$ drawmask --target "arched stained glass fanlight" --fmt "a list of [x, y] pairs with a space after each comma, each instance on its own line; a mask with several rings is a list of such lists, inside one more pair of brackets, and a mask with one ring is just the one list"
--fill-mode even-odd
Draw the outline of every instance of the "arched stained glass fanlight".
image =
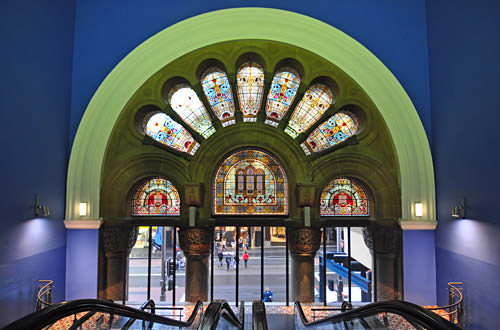
[[221, 215], [286, 215], [288, 203], [288, 187], [286, 175], [281, 165], [271, 155], [259, 150], [241, 150], [228, 157], [220, 166], [216, 174], [214, 182], [214, 214]]
[[218, 68], [212, 67], [204, 72], [200, 80], [205, 94], [208, 99], [213, 111], [219, 119], [224, 127], [235, 123], [234, 115], [235, 111], [234, 102], [230, 84], [226, 73]]
[[199, 146], [199, 145], [185, 128], [180, 124], [176, 122], [170, 117], [164, 113], [159, 112], [150, 116], [145, 123], [145, 133], [155, 140], [169, 147], [189, 154], [194, 155]]
[[365, 190], [357, 183], [351, 179], [347, 178], [337, 178], [328, 184], [323, 191], [321, 195], [320, 206], [320, 212], [321, 216], [369, 216], [369, 202]]
[[135, 193], [133, 197], [133, 206], [132, 215], [141, 216], [180, 216], [180, 198], [177, 190], [171, 182], [162, 178], [152, 178], [140, 186]]
[[351, 113], [346, 111], [340, 111], [331, 117], [329, 120], [322, 124], [312, 132], [306, 140], [301, 146], [305, 153], [309, 155], [314, 152], [318, 152], [332, 147], [340, 143], [357, 134], [359, 127], [359, 123], [357, 117]]
[[286, 127], [285, 132], [294, 138], [305, 131], [319, 119], [332, 103], [334, 99], [334, 96], [331, 90], [326, 85], [320, 84], [315, 84], [308, 89], [299, 103], [294, 110]]
[[263, 96], [264, 82], [264, 71], [260, 65], [254, 62], [246, 62], [239, 67], [237, 73], [237, 81], [239, 106], [243, 114], [243, 120], [247, 122], [255, 122], [257, 119], [257, 115], [260, 108]]
[[265, 123], [274, 126], [278, 126], [279, 122], [281, 121], [288, 110], [294, 99], [301, 81], [300, 75], [296, 70], [289, 67], [284, 67], [276, 72], [273, 78], [270, 91], [269, 92], [266, 107], [266, 118]]
[[215, 132], [215, 128], [213, 126], [209, 115], [203, 104], [194, 90], [190, 87], [184, 84], [179, 84], [170, 90], [168, 97], [169, 102], [172, 108], [182, 119], [185, 122], [192, 128], [206, 138], [207, 138]]

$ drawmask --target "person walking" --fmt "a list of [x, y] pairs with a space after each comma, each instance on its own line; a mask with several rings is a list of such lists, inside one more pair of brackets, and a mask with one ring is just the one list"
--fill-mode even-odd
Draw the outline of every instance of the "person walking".
[[223, 254], [222, 250], [219, 250], [218, 255], [219, 263], [219, 267], [223, 266], [222, 265], [224, 255]]
[[247, 268], [248, 258], [249, 260], [249, 255], [247, 251], [245, 251], [242, 258], [243, 258], [244, 263], [245, 267], [245, 269]]
[[227, 271], [231, 270], [230, 269], [230, 268], [232, 261], [231, 254], [227, 253], [226, 258]]

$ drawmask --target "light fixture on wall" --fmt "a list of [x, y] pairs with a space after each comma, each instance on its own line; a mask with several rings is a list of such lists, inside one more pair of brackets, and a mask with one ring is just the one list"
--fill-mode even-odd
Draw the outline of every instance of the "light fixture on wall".
[[47, 216], [50, 214], [49, 209], [47, 205], [44, 206], [40, 205], [40, 202], [39, 195], [36, 195], [35, 198], [35, 215], [38, 217], [42, 217]]
[[88, 203], [86, 202], [80, 202], [79, 211], [79, 215], [82, 217], [86, 217], [88, 213]]
[[421, 202], [415, 202], [414, 206], [415, 208], [415, 216], [418, 217], [422, 217], [423, 215], [423, 203]]
[[456, 218], [461, 219], [465, 218], [465, 198], [462, 198], [460, 202], [460, 205], [456, 205], [452, 207], [452, 217]]

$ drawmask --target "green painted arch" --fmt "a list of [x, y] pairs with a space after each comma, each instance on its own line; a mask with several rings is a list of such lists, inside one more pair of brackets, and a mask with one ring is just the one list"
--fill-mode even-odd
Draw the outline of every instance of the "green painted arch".
[[270, 40], [289, 44], [306, 49], [328, 60], [354, 79], [372, 100], [381, 113], [393, 140], [399, 168], [403, 220], [412, 219], [412, 204], [417, 201], [424, 203], [425, 213], [421, 220], [435, 220], [435, 194], [432, 158], [428, 141], [420, 119], [409, 97], [392, 73], [369, 51], [359, 43], [339, 30], [318, 20], [299, 14], [282, 10], [263, 8], [237, 8], [211, 12], [190, 18], [169, 27], [145, 41], [124, 58], [104, 80], [89, 103], [80, 123], [72, 148], [68, 169], [66, 204], [66, 220], [83, 220], [78, 214], [78, 206], [81, 201], [90, 202], [89, 219], [99, 219], [99, 203], [102, 173], [107, 144], [110, 139], [114, 126], [127, 103], [144, 82], [164, 66], [181, 56], [199, 48], [221, 42], [245, 39]]

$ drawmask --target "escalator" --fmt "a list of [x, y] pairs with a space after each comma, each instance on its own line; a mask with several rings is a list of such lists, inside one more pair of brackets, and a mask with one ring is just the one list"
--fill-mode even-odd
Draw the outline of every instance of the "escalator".
[[307, 330], [311, 329], [316, 330], [332, 329], [336, 330], [373, 329], [406, 329], [410, 330], [414, 329], [419, 330], [460, 330], [460, 328], [434, 313], [417, 305], [403, 301], [382, 301], [369, 304], [325, 318], [313, 321], [308, 321], [299, 302], [295, 302], [295, 329], [300, 330]]
[[[287, 325], [271, 322], [268, 326], [268, 316], [266, 312], [266, 307], [262, 301], [253, 301], [251, 322], [245, 322], [245, 305], [243, 301], [236, 314], [226, 300], [216, 300], [210, 303], [203, 313], [203, 303], [199, 302], [193, 307], [191, 314], [188, 319], [184, 321], [155, 314], [156, 308], [152, 300], [148, 301], [137, 309], [107, 301], [92, 299], [86, 299], [61, 303], [53, 305], [24, 317], [1, 330], [24, 330], [95, 329], [104, 330], [119, 329], [123, 330], [144, 329], [158, 330], [183, 329], [213, 330], [218, 329], [253, 329], [258, 330], [277, 329], [284, 330], [293, 328]], [[384, 301], [372, 303], [331, 316], [313, 321], [308, 320], [300, 303], [296, 301], [294, 313], [295, 322], [294, 328], [301, 330], [316, 330], [331, 329], [336, 330], [377, 329], [456, 330], [460, 328], [434, 313], [414, 304], [402, 301]]]

